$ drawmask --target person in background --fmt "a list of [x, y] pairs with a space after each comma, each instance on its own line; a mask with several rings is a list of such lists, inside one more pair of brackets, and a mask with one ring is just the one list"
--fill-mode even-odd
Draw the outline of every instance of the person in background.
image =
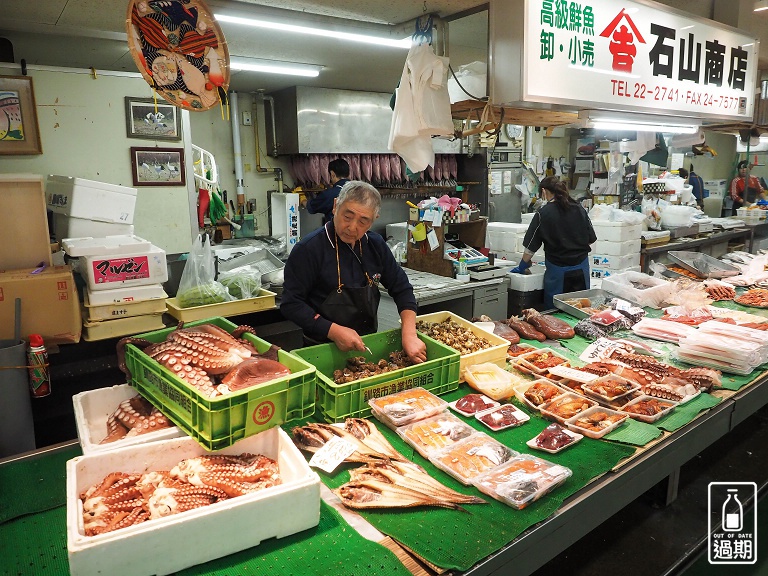
[[731, 198], [733, 202], [732, 215], [737, 215], [737, 209], [743, 207], [745, 202], [749, 204], [756, 202], [758, 198], [764, 195], [764, 191], [757, 177], [748, 174], [749, 168], [749, 164], [747, 160], [741, 160], [738, 165], [738, 176], [731, 181], [729, 189]]
[[591, 244], [597, 240], [592, 224], [584, 208], [570, 197], [567, 187], [558, 177], [547, 177], [542, 180], [539, 186], [540, 197], [547, 202], [534, 214], [524, 238], [524, 254], [517, 267], [511, 269], [512, 273], [524, 273], [531, 265], [531, 260], [534, 254], [543, 244], [545, 253], [544, 296], [544, 308], [553, 308], [553, 295], [588, 289], [590, 285], [589, 253]]
[[377, 332], [377, 315], [380, 296], [379, 284], [385, 287], [397, 306], [402, 324], [401, 338], [403, 349], [412, 361], [418, 363], [426, 361], [426, 348], [424, 342], [418, 338], [415, 326], [417, 304], [412, 287], [405, 272], [395, 260], [391, 250], [380, 235], [369, 231], [380, 211], [381, 195], [372, 185], [359, 181], [348, 181], [334, 201], [332, 220], [305, 237], [292, 249], [285, 266], [283, 292], [280, 309], [286, 319], [293, 321], [303, 330], [307, 345], [333, 341], [342, 352], [353, 350], [367, 352], [361, 336]]
[[699, 207], [703, 207], [703, 190], [704, 190], [702, 178], [693, 171], [693, 167], [691, 164], [691, 170], [690, 172], [684, 168], [681, 168], [677, 171], [680, 177], [686, 180], [686, 184], [692, 186], [692, 193]]
[[328, 169], [332, 186], [323, 191], [318, 193], [310, 198], [306, 203], [307, 210], [310, 214], [323, 213], [323, 225], [331, 221], [334, 203], [342, 188], [348, 181], [350, 170], [348, 162], [340, 157], [329, 162]]

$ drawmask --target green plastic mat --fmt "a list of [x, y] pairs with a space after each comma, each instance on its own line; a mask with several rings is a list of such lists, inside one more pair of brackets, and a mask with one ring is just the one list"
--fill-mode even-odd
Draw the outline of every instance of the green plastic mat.
[[0, 490], [2, 497], [0, 504], [0, 524], [23, 515], [38, 512], [61, 506], [66, 503], [66, 461], [82, 454], [79, 444], [41, 456], [0, 465]]
[[615, 430], [605, 435], [603, 439], [639, 446], [643, 446], [660, 436], [663, 432], [654, 425], [628, 418], [622, 426]]
[[56, 508], [34, 513], [0, 524], [0, 576], [64, 576], [70, 574], [68, 561], [66, 529], [66, 507], [61, 505]]
[[[544, 459], [570, 468], [574, 473], [563, 485], [522, 510], [517, 510], [482, 494], [473, 487], [464, 485], [435, 467], [399, 438], [394, 432], [377, 422], [377, 426], [387, 438], [404, 456], [421, 465], [434, 477], [447, 486], [465, 494], [479, 495], [487, 500], [487, 504], [466, 506], [466, 512], [434, 508], [427, 509], [377, 510], [361, 512], [362, 516], [376, 528], [404, 545], [431, 563], [446, 569], [467, 570], [479, 561], [511, 541], [526, 529], [552, 515], [567, 497], [581, 489], [594, 478], [608, 472], [622, 459], [634, 453], [634, 448], [586, 438], [556, 455], [531, 449], [524, 444], [551, 423], [532, 413], [530, 421], [519, 427], [493, 433], [475, 418], [458, 417], [517, 451], [536, 455]], [[318, 471], [323, 482], [332, 489], [349, 480], [348, 468], [331, 475]], [[448, 403], [473, 391], [463, 383], [458, 390], [442, 396]]]
[[673, 432], [692, 421], [701, 411], [709, 409], [715, 406], [721, 402], [723, 398], [717, 398], [706, 393], [702, 393], [681, 406], [676, 407], [670, 414], [662, 418], [655, 423], [657, 427], [670, 432]]

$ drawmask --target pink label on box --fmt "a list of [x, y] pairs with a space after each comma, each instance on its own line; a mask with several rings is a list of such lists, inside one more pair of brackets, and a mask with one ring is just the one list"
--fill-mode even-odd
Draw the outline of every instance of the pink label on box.
[[115, 258], [98, 261], [93, 261], [93, 273], [96, 284], [148, 278], [150, 274], [147, 255], [142, 257]]

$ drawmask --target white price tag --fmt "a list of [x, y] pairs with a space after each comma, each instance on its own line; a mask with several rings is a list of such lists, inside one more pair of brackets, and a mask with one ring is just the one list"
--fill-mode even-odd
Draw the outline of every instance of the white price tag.
[[435, 232], [434, 229], [430, 229], [427, 234], [427, 238], [431, 250], [436, 250], [439, 246], [439, 241]]
[[598, 375], [586, 372], [562, 365], [558, 365], [550, 368], [548, 368], [548, 372], [557, 376], [584, 383], [590, 382], [598, 378]]
[[617, 298], [616, 300], [616, 304], [615, 309], [618, 310], [628, 310], [632, 308], [633, 306], [632, 304], [626, 301]]
[[333, 436], [321, 449], [314, 453], [309, 462], [309, 466], [319, 468], [329, 473], [333, 472], [335, 468], [356, 450], [355, 446], [340, 437]]
[[442, 226], [443, 216], [443, 211], [441, 210], [436, 210], [434, 211], [433, 212], [433, 226]]
[[589, 345], [578, 358], [586, 363], [597, 362], [610, 357], [611, 352], [618, 347], [615, 341], [604, 338], [599, 338]]

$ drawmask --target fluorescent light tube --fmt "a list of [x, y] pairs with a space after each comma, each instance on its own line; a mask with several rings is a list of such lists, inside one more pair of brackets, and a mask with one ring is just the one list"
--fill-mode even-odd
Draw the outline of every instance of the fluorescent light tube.
[[266, 60], [244, 57], [232, 56], [230, 59], [230, 70], [236, 70], [249, 71], [299, 76], [310, 77], [318, 77], [320, 71], [323, 67], [318, 65], [302, 64]]
[[598, 121], [593, 121], [589, 123], [594, 129], [609, 130], [632, 131], [643, 131], [658, 132], [676, 134], [694, 134], [699, 130], [699, 126], [687, 125], [667, 125], [647, 124], [628, 122]]
[[409, 49], [412, 43], [411, 38], [406, 38], [398, 40], [387, 38], [320, 28], [275, 22], [251, 18], [238, 17], [221, 14], [214, 14], [215, 18], [220, 22], [224, 22], [274, 30], [326, 37], [334, 39], [352, 41], [398, 48]]

